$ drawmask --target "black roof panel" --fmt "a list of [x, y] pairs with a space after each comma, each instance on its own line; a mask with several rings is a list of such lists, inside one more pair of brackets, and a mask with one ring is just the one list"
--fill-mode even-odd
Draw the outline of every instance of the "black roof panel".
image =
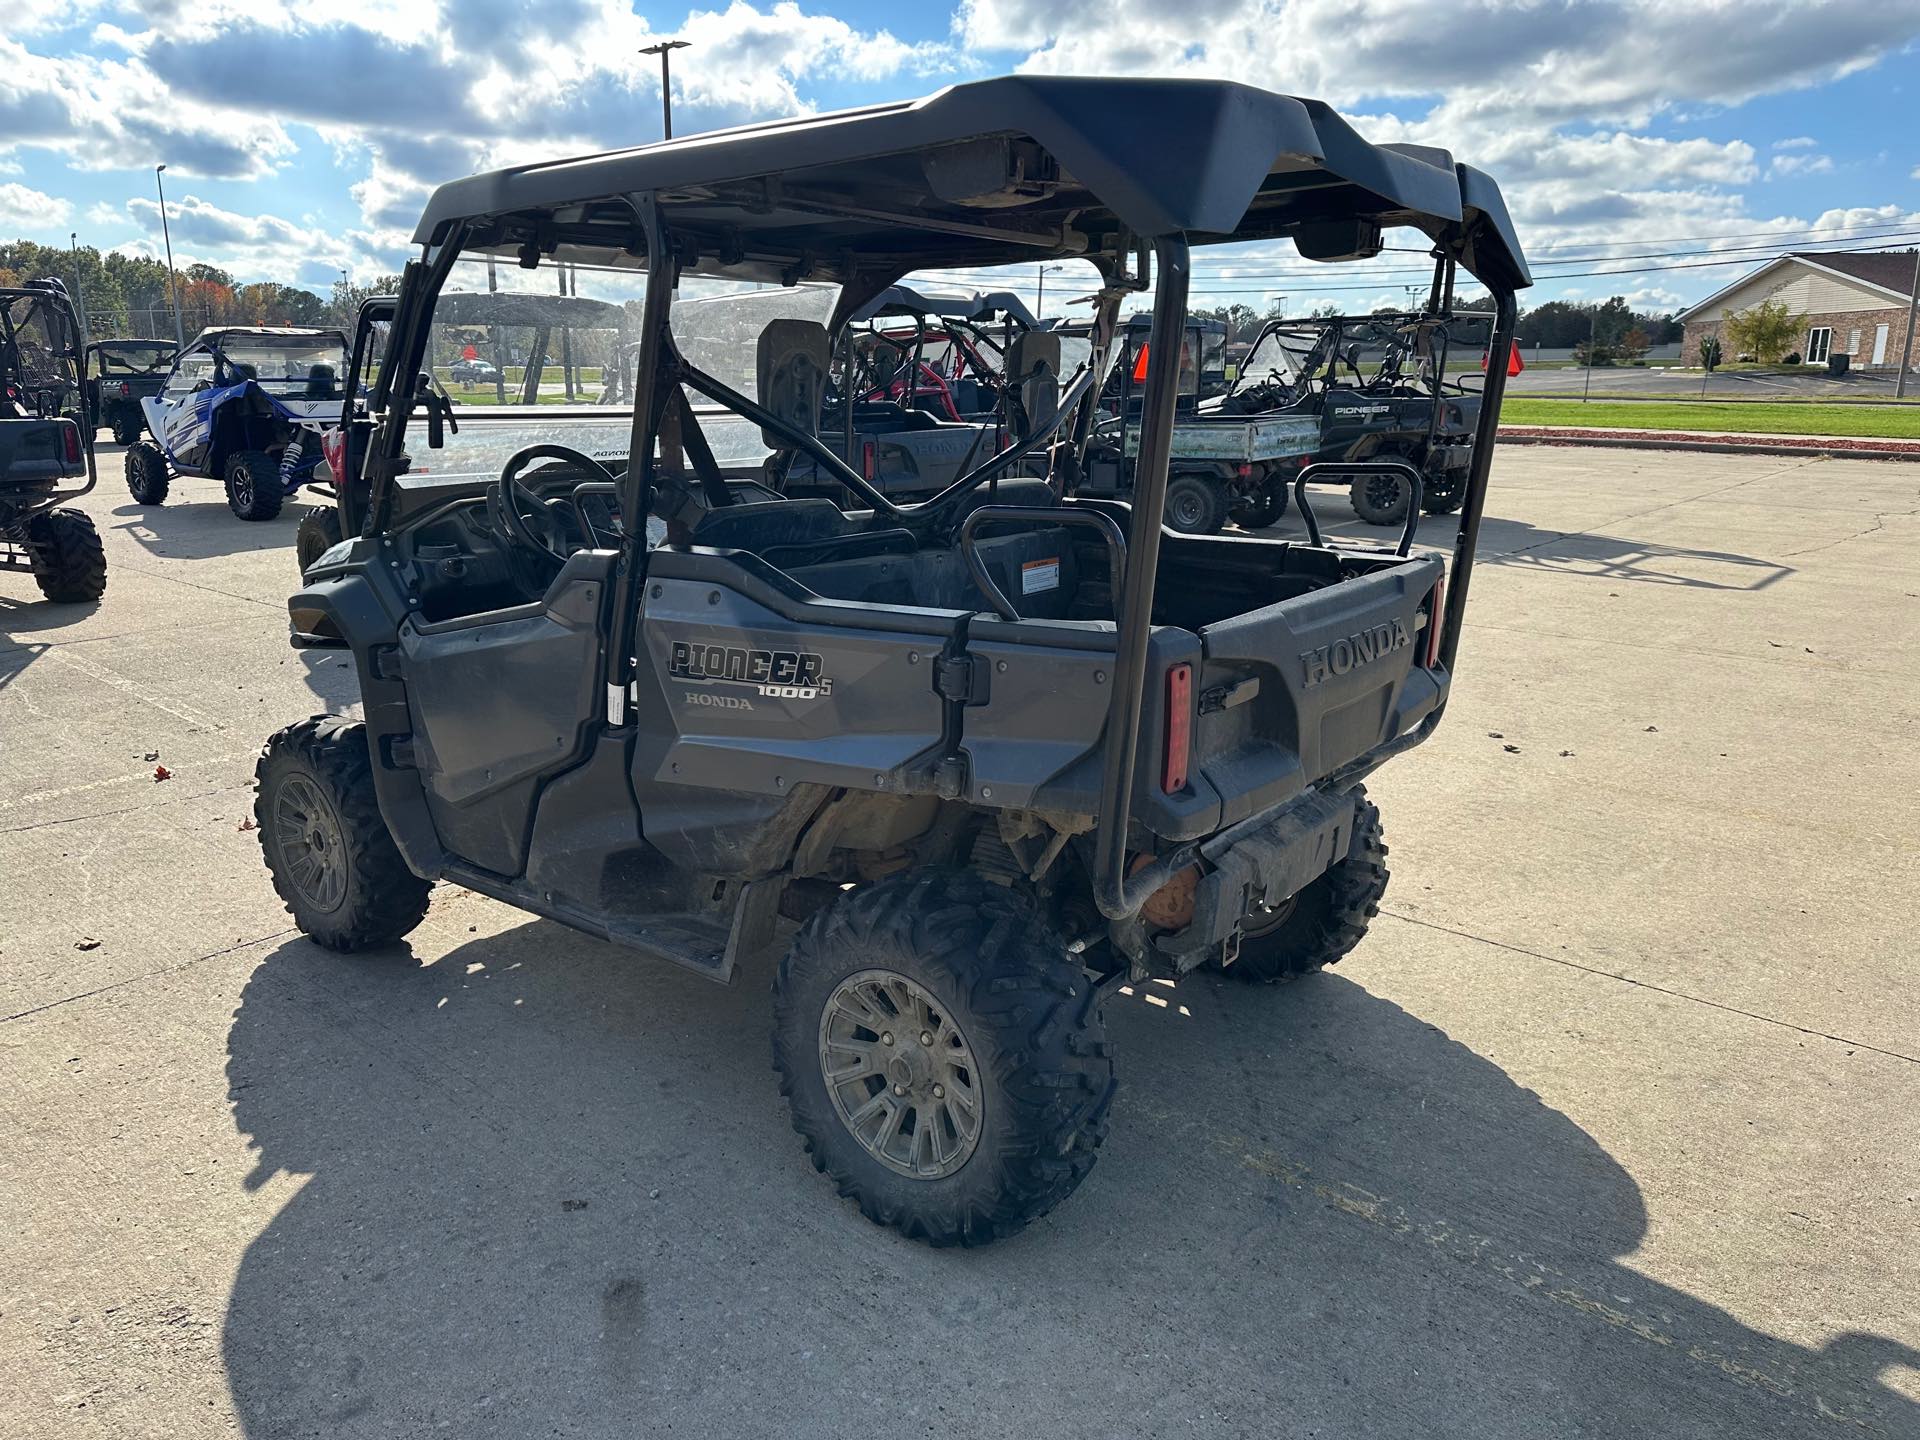
[[1066, 257], [1103, 248], [1124, 235], [1145, 239], [1180, 232], [1198, 244], [1291, 236], [1303, 225], [1357, 219], [1424, 230], [1481, 280], [1518, 289], [1531, 279], [1495, 182], [1431, 147], [1369, 144], [1325, 104], [1222, 81], [1022, 76], [955, 85], [922, 99], [706, 133], [599, 155], [520, 166], [451, 182], [434, 191], [415, 234], [417, 243], [435, 244], [453, 221], [517, 217], [476, 242], [505, 254], [531, 242], [542, 252], [632, 265], [639, 248], [629, 236], [615, 239], [629, 194], [658, 193], [670, 228], [701, 253], [689, 267], [701, 273], [791, 279], [903, 274], [913, 269]]

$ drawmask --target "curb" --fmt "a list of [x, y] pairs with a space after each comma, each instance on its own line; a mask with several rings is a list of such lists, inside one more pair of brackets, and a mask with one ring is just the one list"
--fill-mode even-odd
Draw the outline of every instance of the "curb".
[[1845, 443], [1793, 444], [1710, 436], [1699, 440], [1681, 438], [1675, 433], [1624, 432], [1617, 435], [1600, 435], [1589, 432], [1551, 430], [1542, 428], [1510, 429], [1502, 426], [1498, 434], [1498, 444], [1542, 445], [1661, 451], [1686, 451], [1720, 454], [1740, 454], [1920, 462], [1920, 444], [1908, 449], [1854, 447]]

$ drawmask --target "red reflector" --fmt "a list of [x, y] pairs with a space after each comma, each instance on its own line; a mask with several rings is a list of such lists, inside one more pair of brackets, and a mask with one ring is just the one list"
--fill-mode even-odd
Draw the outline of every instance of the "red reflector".
[[80, 432], [76, 425], [69, 423], [63, 426], [65, 458], [68, 463], [79, 463], [82, 458], [82, 448]]
[[1436, 582], [1432, 593], [1426, 640], [1425, 666], [1430, 669], [1438, 667], [1440, 649], [1441, 633], [1445, 604], [1445, 580], [1444, 575]]
[[120, 394], [124, 397], [131, 397], [130, 382], [123, 381], [120, 385]]
[[862, 446], [862, 473], [864, 478], [871, 480], [875, 476], [876, 447], [874, 441], [865, 441]]
[[1172, 794], [1184, 789], [1187, 784], [1190, 754], [1192, 711], [1192, 665], [1183, 661], [1170, 667], [1167, 673], [1166, 743], [1162, 788], [1165, 793]]

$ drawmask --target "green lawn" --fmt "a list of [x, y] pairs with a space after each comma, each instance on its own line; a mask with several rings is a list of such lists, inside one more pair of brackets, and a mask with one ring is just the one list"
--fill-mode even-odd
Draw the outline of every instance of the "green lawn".
[[1509, 396], [1502, 405], [1501, 420], [1507, 424], [1679, 431], [1725, 431], [1777, 434], [1920, 439], [1920, 407], [1897, 406], [1831, 405], [1800, 402], [1581, 402], [1577, 400], [1517, 397]]

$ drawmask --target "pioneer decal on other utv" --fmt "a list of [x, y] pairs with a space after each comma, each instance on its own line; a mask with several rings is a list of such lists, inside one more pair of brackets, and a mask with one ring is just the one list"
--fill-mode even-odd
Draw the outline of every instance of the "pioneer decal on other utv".
[[[791, 932], [773, 980], [773, 1053], [781, 1089], [815, 1164], [871, 1218], [937, 1244], [978, 1244], [1019, 1229], [1070, 1195], [1092, 1168], [1115, 1088], [1101, 1002], [1118, 985], [1215, 966], [1256, 981], [1287, 980], [1337, 960], [1361, 940], [1387, 881], [1379, 817], [1361, 782], [1435, 730], [1451, 687], [1523, 262], [1494, 182], [1430, 147], [1370, 146], [1324, 106], [1222, 82], [1026, 77], [955, 86], [922, 101], [769, 124], [455, 181], [428, 200], [365, 409], [349, 414], [338, 504], [343, 539], [314, 558], [289, 604], [295, 645], [344, 647], [356, 661], [365, 719], [309, 718], [269, 739], [258, 768], [258, 830], [274, 883], [303, 933], [340, 952], [389, 945], [420, 924], [439, 878], [721, 980]], [[1395, 547], [1180, 535], [1163, 527], [1192, 244], [1288, 238], [1311, 260], [1372, 255], [1392, 226], [1409, 228], [1484, 284], [1498, 307], [1486, 401], [1452, 558]], [[894, 500], [816, 434], [838, 332], [906, 274], [1072, 256], [1100, 274], [1089, 343], [1048, 416], [918, 504]], [[545, 431], [490, 475], [474, 473], [484, 422], [453, 413], [427, 377], [448, 343], [436, 302], [478, 267], [551, 292], [554, 271], [632, 298], [629, 451], [596, 459], [604, 414], [521, 416]], [[1130, 503], [1076, 494], [1124, 299], [1151, 287], [1153, 309]], [[680, 292], [755, 285], [756, 330], [695, 336], [703, 314], [742, 313]], [[769, 487], [795, 455], [835, 482], [850, 505]]]

